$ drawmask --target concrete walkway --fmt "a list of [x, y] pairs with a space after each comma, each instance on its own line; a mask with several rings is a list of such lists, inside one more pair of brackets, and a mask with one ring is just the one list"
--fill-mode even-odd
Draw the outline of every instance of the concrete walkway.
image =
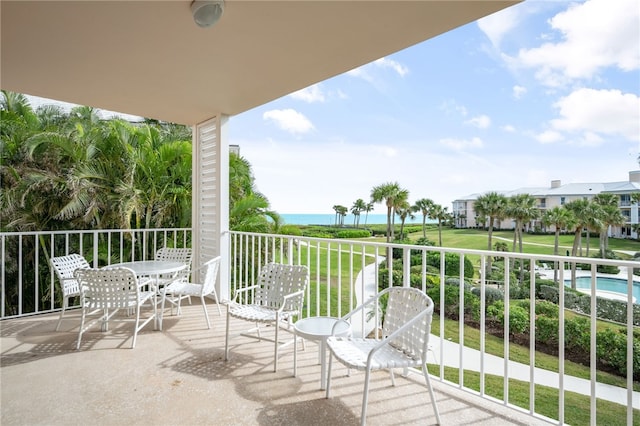
[[[431, 342], [434, 347], [434, 352], [437, 356], [437, 360], [444, 360], [444, 364], [449, 367], [459, 368], [460, 362], [460, 344], [441, 339], [437, 336], [431, 335]], [[609, 401], [627, 406], [627, 391], [623, 388], [596, 382], [595, 394], [597, 398]], [[589, 380], [574, 377], [564, 374], [564, 390], [584, 395], [591, 395], [591, 384]], [[555, 388], [559, 388], [559, 374], [551, 371], [538, 368], [534, 368], [534, 380], [536, 384]], [[484, 353], [484, 373], [504, 377], [504, 358]], [[463, 346], [463, 364], [465, 369], [473, 371], [481, 371], [481, 358], [480, 351]], [[508, 366], [508, 373], [510, 378], [527, 382], [530, 382], [530, 366], [521, 363], [509, 361]], [[632, 404], [634, 409], [640, 409], [640, 392], [633, 391]], [[442, 343], [442, 351], [439, 349]]]

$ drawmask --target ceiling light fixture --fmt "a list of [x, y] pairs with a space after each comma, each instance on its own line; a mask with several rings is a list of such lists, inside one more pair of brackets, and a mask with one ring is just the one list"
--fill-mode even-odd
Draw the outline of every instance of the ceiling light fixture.
[[194, 21], [199, 27], [206, 28], [213, 26], [218, 21], [222, 15], [224, 10], [224, 0], [194, 0], [191, 4], [191, 9]]

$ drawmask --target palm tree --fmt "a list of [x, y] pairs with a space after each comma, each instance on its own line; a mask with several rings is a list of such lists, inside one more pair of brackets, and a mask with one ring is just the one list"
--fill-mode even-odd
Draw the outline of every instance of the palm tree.
[[[496, 220], [502, 220], [504, 217], [507, 204], [507, 197], [496, 192], [489, 192], [477, 198], [474, 204], [474, 210], [476, 215], [489, 218], [488, 237], [488, 250], [491, 250], [492, 246], [492, 236], [494, 224]], [[489, 256], [487, 264], [487, 273], [491, 272], [491, 259]]]
[[426, 238], [426, 220], [429, 214], [434, 203], [431, 199], [423, 198], [416, 201], [413, 207], [414, 211], [418, 212], [418, 211], [422, 213], [423, 217], [422, 224], [423, 238]]
[[371, 199], [373, 203], [380, 203], [384, 202], [387, 208], [387, 228], [386, 241], [389, 242], [393, 236], [392, 223], [395, 208], [398, 204], [398, 200], [406, 200], [408, 197], [408, 191], [401, 188], [397, 182], [388, 182], [374, 187], [371, 192]]
[[575, 226], [573, 247], [571, 252], [572, 256], [582, 256], [582, 232], [592, 221], [597, 212], [593, 205], [589, 200], [583, 199], [578, 199], [569, 202], [564, 205], [564, 207], [572, 211], [575, 219], [574, 226]]
[[438, 222], [439, 246], [442, 246], [442, 226], [443, 222], [450, 219], [450, 215], [447, 207], [443, 207], [437, 204], [433, 204], [430, 210], [429, 216], [439, 221]]
[[335, 212], [335, 225], [339, 227], [341, 214], [340, 212], [346, 207], [339, 205], [335, 205], [332, 207]]
[[523, 230], [524, 224], [539, 217], [540, 213], [537, 207], [535, 198], [529, 194], [519, 194], [509, 197], [506, 210], [506, 215], [514, 219], [515, 221], [513, 246], [512, 251], [516, 252], [516, 243], [518, 242], [519, 253], [523, 253]]
[[[637, 204], [635, 205], [640, 205], [640, 192], [633, 192], [630, 194], [630, 198], [631, 202]], [[631, 225], [632, 230], [637, 234], [636, 236], [637, 240], [640, 236], [640, 224], [636, 223]], [[638, 158], [640, 159], [640, 154]]]
[[258, 194], [251, 194], [237, 202], [230, 210], [229, 221], [229, 228], [232, 230], [248, 232], [268, 233], [281, 224], [281, 218], [276, 212], [269, 210], [269, 202], [262, 196]]
[[[582, 256], [581, 249], [581, 237], [583, 229], [588, 226], [589, 223], [595, 212], [592, 207], [591, 202], [585, 199], [578, 199], [569, 202], [564, 205], [564, 207], [571, 211], [574, 217], [574, 238], [571, 255], [575, 257], [579, 255], [579, 249]], [[576, 290], [576, 275], [575, 273], [576, 263], [572, 261], [572, 268], [571, 285], [572, 289]]]
[[619, 198], [617, 195], [609, 193], [601, 193], [594, 196], [593, 201], [602, 207], [602, 225], [600, 229], [600, 252], [602, 257], [605, 258], [605, 253], [608, 248], [608, 230], [613, 226], [621, 226], [626, 223], [626, 219], [620, 211], [618, 206], [619, 202]]
[[361, 212], [366, 210], [366, 204], [363, 199], [357, 199], [354, 203], [351, 209], [351, 212], [354, 216], [354, 225], [356, 228], [359, 227], [360, 214]]
[[368, 215], [372, 210], [373, 212], [373, 203], [371, 202], [365, 204], [365, 207], [363, 211], [367, 212], [366, 213], [365, 217], [365, 221], [364, 225], [366, 226], [367, 225]]
[[[572, 227], [574, 219], [572, 212], [568, 209], [557, 206], [551, 209], [546, 211], [542, 217], [542, 221], [546, 226], [553, 225], [555, 229], [554, 250], [553, 255], [559, 255], [559, 237], [561, 230], [567, 227]], [[554, 282], [558, 283], [558, 262], [554, 262]]]
[[400, 218], [401, 222], [400, 234], [400, 238], [404, 238], [404, 225], [407, 218], [414, 219], [413, 210], [408, 202], [404, 200], [404, 202], [398, 205], [395, 209], [395, 214]]

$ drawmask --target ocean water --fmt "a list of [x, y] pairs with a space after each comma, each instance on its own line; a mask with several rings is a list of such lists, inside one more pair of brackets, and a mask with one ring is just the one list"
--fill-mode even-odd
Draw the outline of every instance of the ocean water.
[[[280, 214], [286, 224], [299, 225], [335, 225], [336, 221], [336, 214]], [[386, 214], [360, 214], [360, 226], [377, 224], [386, 224]], [[351, 213], [344, 217], [344, 226], [353, 226], [355, 218]], [[422, 224], [422, 215], [417, 215], [413, 220], [407, 219], [404, 224]], [[396, 217], [396, 224], [400, 224], [400, 220]], [[434, 223], [431, 221], [427, 220], [427, 223]]]

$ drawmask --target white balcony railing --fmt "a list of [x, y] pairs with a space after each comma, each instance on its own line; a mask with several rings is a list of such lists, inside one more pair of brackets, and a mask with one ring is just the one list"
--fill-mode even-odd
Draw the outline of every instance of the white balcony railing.
[[[628, 425], [634, 424], [634, 409], [640, 408], [640, 395], [634, 391], [634, 376], [638, 378], [638, 342], [633, 333], [640, 320], [640, 306], [634, 303], [634, 268], [640, 268], [640, 262], [457, 249], [453, 248], [379, 243], [362, 240], [344, 240], [231, 232], [225, 259], [229, 264], [230, 295], [236, 289], [252, 284], [261, 265], [272, 261], [307, 265], [312, 273], [305, 300], [304, 316], [341, 316], [386, 286], [411, 286], [420, 288], [434, 297], [437, 314], [432, 325], [433, 349], [438, 366], [431, 366], [429, 371], [441, 381], [534, 416], [549, 419], [558, 424], [564, 424], [568, 392], [575, 392], [576, 380], [567, 374], [566, 344], [557, 343], [557, 370], [553, 375], [554, 387], [558, 390], [557, 413], [550, 417], [538, 413], [537, 386], [550, 372], [536, 367], [536, 351], [541, 345], [536, 337], [541, 331], [536, 318], [536, 300], [542, 284], [560, 306], [565, 306], [578, 297], [565, 286], [547, 285], [556, 278], [558, 282], [570, 281], [574, 275], [595, 283], [599, 268], [615, 268], [616, 278], [626, 285], [627, 293], [607, 296], [622, 299], [617, 302], [598, 297], [604, 295], [594, 285], [586, 292], [590, 297], [574, 304], [584, 312], [601, 312], [612, 303], [618, 303], [618, 322], [625, 332], [626, 375], [621, 386], [607, 386], [596, 379], [598, 360], [596, 333], [598, 325], [595, 315], [585, 315], [590, 333], [589, 354], [589, 377], [578, 382], [579, 392], [590, 399], [590, 424], [596, 424], [596, 401], [605, 399], [619, 404], [619, 410]], [[191, 246], [190, 229], [156, 229], [14, 233], [0, 233], [2, 319], [57, 311], [60, 307], [59, 288], [46, 258], [71, 252], [83, 253], [95, 267], [122, 261], [151, 258], [156, 249], [166, 245], [180, 247]], [[527, 329], [529, 336], [529, 358], [517, 364], [526, 371], [524, 379], [509, 358], [516, 346], [506, 338], [502, 340], [500, 373], [495, 373], [491, 366], [496, 356], [487, 350], [490, 319], [487, 312], [490, 296], [495, 297], [497, 290], [502, 296], [502, 334], [509, 337], [516, 325]], [[523, 408], [510, 399], [510, 389], [517, 382], [527, 382], [529, 399]], [[473, 344], [470, 328], [456, 326], [453, 332], [448, 317], [457, 319], [457, 326], [469, 317], [479, 331], [479, 341], [471, 353], [464, 343]], [[372, 313], [359, 318], [355, 333], [368, 333], [376, 328], [378, 316]], [[564, 342], [569, 337], [565, 326], [571, 316], [564, 309], [558, 309], [557, 342]], [[497, 375], [501, 377], [502, 397], [489, 392], [488, 380]], [[483, 274], [490, 266], [503, 265], [504, 279]], [[517, 307], [528, 312], [528, 324], [516, 324], [521, 318], [513, 314]], [[470, 370], [479, 376], [479, 385], [468, 384]], [[394, 260], [387, 266], [386, 257], [392, 252]]]

